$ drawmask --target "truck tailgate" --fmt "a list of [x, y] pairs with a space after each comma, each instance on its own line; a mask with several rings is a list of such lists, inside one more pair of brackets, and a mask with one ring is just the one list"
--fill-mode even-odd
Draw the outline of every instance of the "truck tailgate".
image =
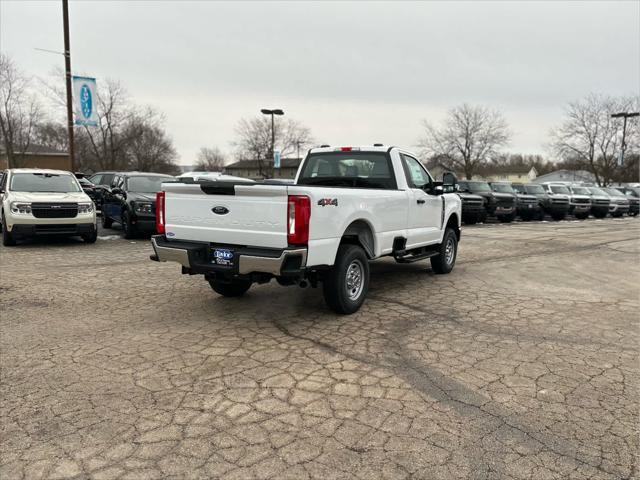
[[287, 187], [283, 185], [233, 184], [219, 182], [217, 185], [171, 183], [162, 185], [165, 192], [165, 229], [167, 238], [172, 239], [275, 248], [287, 248]]

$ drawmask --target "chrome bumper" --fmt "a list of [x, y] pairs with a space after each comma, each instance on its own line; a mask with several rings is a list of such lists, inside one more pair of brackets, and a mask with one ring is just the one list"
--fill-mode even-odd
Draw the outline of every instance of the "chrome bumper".
[[154, 250], [159, 261], [165, 262], [170, 261], [180, 263], [183, 267], [189, 268], [190, 266], [188, 251], [184, 249], [163, 247], [158, 245], [155, 238], [151, 237], [151, 242]]
[[307, 249], [297, 249], [293, 250], [284, 250], [278, 258], [263, 257], [257, 256], [243, 255], [239, 256], [238, 273], [243, 274], [248, 274], [253, 272], [270, 273], [274, 275], [280, 275], [282, 267], [284, 264], [288, 256], [299, 255], [302, 257], [301, 264], [302, 267], [306, 266], [307, 253]]
[[[240, 254], [238, 258], [238, 274], [263, 273], [269, 273], [276, 276], [281, 275], [282, 267], [290, 256], [301, 256], [301, 267], [305, 267], [307, 258], [307, 248], [300, 248], [298, 249], [283, 250], [278, 257], [269, 257]], [[191, 268], [188, 251], [182, 248], [166, 247], [158, 245], [156, 239], [152, 237], [151, 242], [158, 261], [167, 262], [176, 262], [187, 268]], [[215, 269], [215, 265], [211, 265], [211, 269]]]

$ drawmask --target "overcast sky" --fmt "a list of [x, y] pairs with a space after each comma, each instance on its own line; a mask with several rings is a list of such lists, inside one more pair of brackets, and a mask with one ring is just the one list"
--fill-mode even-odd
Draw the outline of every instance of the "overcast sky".
[[[549, 128], [560, 122], [564, 103], [593, 92], [621, 95], [640, 94], [640, 2], [392, 2], [258, 2], [70, 2], [72, 66], [74, 73], [121, 80], [135, 102], [151, 105], [165, 114], [167, 130], [173, 139], [183, 165], [193, 163], [200, 146], [218, 146], [230, 153], [236, 121], [259, 113], [261, 107], [278, 107], [310, 127], [317, 142], [338, 145], [382, 143], [413, 148], [421, 135], [421, 120], [440, 121], [449, 107], [465, 102], [488, 105], [503, 110], [513, 133], [510, 151], [544, 154]], [[63, 57], [36, 51], [34, 47], [63, 51], [61, 2], [0, 1], [0, 47], [26, 71], [44, 77], [57, 65], [63, 66]]]

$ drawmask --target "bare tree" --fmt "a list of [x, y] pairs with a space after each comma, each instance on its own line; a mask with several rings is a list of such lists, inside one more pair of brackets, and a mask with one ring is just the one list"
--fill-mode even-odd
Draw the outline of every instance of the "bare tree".
[[8, 56], [0, 53], [0, 133], [2, 137], [2, 143], [7, 156], [9, 168], [20, 166], [24, 153], [27, 152], [33, 141], [35, 127], [42, 117], [42, 109], [37, 99], [30, 91], [30, 80], [22, 73]]
[[[272, 159], [268, 158], [271, 151], [271, 122], [269, 118], [264, 116], [247, 119], [241, 119], [236, 128], [236, 140], [233, 145], [237, 148], [239, 158], [258, 160], [259, 175], [265, 177], [270, 176], [270, 169], [266, 165]], [[310, 129], [294, 119], [278, 119], [275, 123], [274, 131], [275, 141], [275, 149], [281, 152], [282, 157], [286, 157], [312, 144], [313, 140]]]
[[60, 151], [67, 151], [69, 137], [67, 127], [64, 122], [48, 121], [44, 121], [35, 125], [34, 136], [34, 143], [41, 146]]
[[425, 120], [423, 124], [425, 129], [424, 137], [418, 142], [428, 156], [437, 157], [441, 167], [463, 172], [467, 179], [471, 179], [478, 168], [486, 164], [500, 149], [508, 143], [510, 136], [506, 121], [500, 112], [481, 106], [473, 106], [464, 104], [450, 110], [446, 119], [440, 128], [436, 127]]
[[133, 118], [135, 112], [130, 103], [125, 89], [118, 81], [107, 79], [97, 91], [97, 107], [98, 123], [97, 127], [84, 126], [83, 135], [89, 140], [98, 168], [113, 170], [126, 168], [127, 162], [125, 152], [127, 143], [131, 140], [131, 134], [135, 134], [135, 130], [124, 128]]
[[197, 161], [195, 167], [196, 170], [203, 171], [210, 171], [214, 172], [219, 171], [225, 166], [225, 156], [218, 147], [202, 147], [197, 154]]
[[[594, 94], [590, 94], [583, 99], [569, 103], [566, 109], [564, 122], [551, 132], [551, 142], [554, 150], [562, 160], [574, 160], [593, 173], [599, 185], [609, 185], [616, 175], [617, 165], [622, 139], [622, 122], [617, 119], [612, 119], [610, 114], [622, 111], [637, 110], [639, 102], [637, 97], [614, 97]], [[638, 152], [638, 122], [629, 122], [626, 141], [629, 153]]]
[[175, 162], [177, 155], [171, 140], [167, 135], [162, 126], [163, 119], [153, 111], [147, 111], [142, 115], [133, 115], [123, 129], [122, 137], [128, 139], [124, 149], [127, 168], [138, 171], [177, 174], [179, 169]]

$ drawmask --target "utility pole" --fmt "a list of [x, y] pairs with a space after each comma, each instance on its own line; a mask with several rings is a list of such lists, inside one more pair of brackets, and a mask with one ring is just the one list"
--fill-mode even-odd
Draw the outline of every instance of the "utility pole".
[[621, 166], [624, 164], [624, 155], [626, 148], [626, 142], [625, 140], [627, 123], [627, 119], [640, 116], [640, 112], [621, 112], [619, 113], [611, 114], [611, 118], [623, 118], [623, 129], [621, 149], [620, 156], [618, 164]]
[[63, 14], [64, 44], [65, 67], [66, 81], [67, 120], [68, 124], [68, 130], [69, 154], [71, 171], [75, 173], [74, 134], [72, 98], [72, 88], [70, 50], [69, 22], [68, 7], [68, 0], [62, 0]]

